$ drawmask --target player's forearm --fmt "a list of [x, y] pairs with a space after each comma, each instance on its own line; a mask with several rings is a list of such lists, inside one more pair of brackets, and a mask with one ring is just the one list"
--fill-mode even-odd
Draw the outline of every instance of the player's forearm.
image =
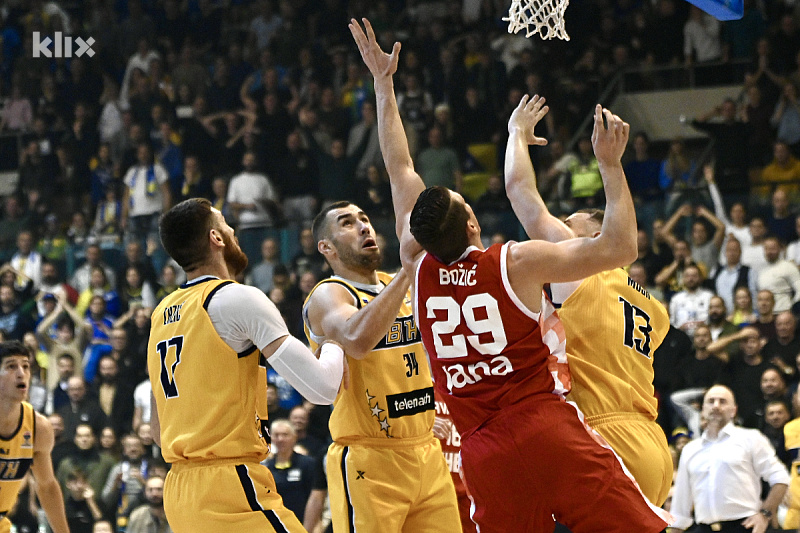
[[375, 86], [380, 146], [386, 168], [389, 175], [394, 210], [397, 221], [397, 235], [401, 237], [410, 214], [419, 195], [426, 187], [419, 176], [415, 171], [395, 96], [392, 77], [375, 78]]
[[351, 316], [345, 323], [342, 329], [329, 333], [327, 337], [341, 344], [348, 356], [360, 359], [368, 355], [375, 346], [385, 337], [397, 318], [397, 314], [408, 292], [410, 278], [405, 271], [401, 270], [395, 277], [381, 292], [378, 296]]
[[45, 511], [50, 526], [54, 533], [70, 533], [65, 514], [64, 500], [61, 490], [57, 481], [53, 478], [52, 480], [45, 482], [39, 482], [37, 485], [37, 493], [42, 507]]
[[539, 222], [540, 218], [545, 216], [546, 206], [537, 189], [536, 176], [528, 152], [528, 145], [526, 141], [524, 132], [518, 129], [514, 129], [509, 136], [506, 148], [505, 165], [504, 164], [506, 193], [511, 203], [513, 211], [520, 221], [528, 236], [532, 238], [541, 238]]
[[332, 342], [324, 344], [317, 360], [306, 346], [293, 337], [289, 336], [275, 342], [282, 343], [268, 358], [270, 365], [296, 390], [307, 400], [316, 405], [330, 405], [335, 399], [344, 375], [344, 355], [341, 348]]
[[612, 164], [599, 162], [599, 168], [603, 180], [606, 199], [606, 206], [601, 235], [596, 239], [612, 250], [620, 267], [636, 261], [638, 255], [637, 248], [636, 216], [633, 201], [626, 182], [621, 162], [617, 162]]
[[511, 207], [525, 230], [526, 235], [533, 239], [544, 239], [554, 243], [572, 237], [571, 232], [561, 222], [551, 215], [539, 192], [536, 182], [536, 173], [533, 169], [524, 132], [518, 129], [513, 129], [509, 135], [506, 150], [505, 172], [506, 194], [511, 202]]

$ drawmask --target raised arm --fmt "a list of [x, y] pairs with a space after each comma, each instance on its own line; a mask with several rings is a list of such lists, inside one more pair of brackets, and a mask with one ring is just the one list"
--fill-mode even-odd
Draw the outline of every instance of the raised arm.
[[674, 234], [674, 229], [678, 221], [683, 217], [691, 216], [692, 212], [692, 205], [687, 203], [678, 208], [668, 220], [667, 220], [662, 229], [663, 236], [671, 248], [674, 246], [678, 239]]
[[[604, 186], [607, 202], [604, 219], [600, 235], [594, 238], [576, 238], [554, 243], [539, 241], [529, 241], [513, 246], [509, 254], [508, 264], [509, 276], [512, 286], [522, 288], [515, 280], [528, 286], [540, 285], [547, 282], [562, 282], [578, 280], [602, 271], [628, 265], [637, 259], [637, 237], [635, 212], [632, 198], [628, 189], [621, 161], [629, 136], [629, 125], [617, 116], [597, 105], [592, 140]], [[603, 115], [608, 125], [607, 129], [603, 123]]]
[[508, 123], [509, 138], [507, 142], [505, 162], [505, 179], [506, 193], [511, 202], [512, 208], [530, 238], [556, 242], [574, 237], [571, 230], [559, 219], [550, 214], [537, 188], [536, 175], [529, 156], [528, 145], [545, 146], [548, 140], [536, 136], [533, 131], [536, 125], [547, 113], [549, 109], [545, 104], [545, 99], [537, 95], [529, 99], [528, 95], [524, 95], [518, 106], [513, 112]]
[[711, 212], [705, 206], [697, 206], [696, 214], [709, 221], [714, 227], [714, 234], [712, 239], [715, 247], [718, 252], [721, 248], [725, 235], [725, 223]]
[[401, 46], [399, 42], [395, 42], [391, 54], [385, 54], [377, 42], [374, 31], [369, 21], [362, 18], [366, 33], [355, 19], [351, 19], [349, 27], [363, 59], [373, 76], [376, 97], [380, 147], [390, 179], [393, 204], [396, 220], [396, 232], [401, 245], [401, 254], [406, 258], [416, 255], [422, 250], [410, 234], [409, 225], [410, 214], [420, 193], [425, 189], [424, 183], [414, 167], [396, 100], [393, 83], [393, 76], [397, 69], [399, 54]]
[[724, 223], [726, 227], [732, 225], [731, 221], [728, 219], [724, 204], [718, 187], [715, 182], [714, 175], [714, 170], [712, 165], [706, 164], [703, 170], [705, 180], [707, 184], [714, 208], [714, 215]]
[[316, 289], [312, 294], [307, 306], [308, 319], [311, 327], [315, 333], [340, 344], [348, 356], [361, 359], [368, 355], [389, 330], [397, 317], [397, 313], [407, 294], [409, 286], [409, 278], [405, 270], [400, 270], [396, 276], [369, 305], [359, 308], [354, 305], [353, 296], [348, 290], [336, 283], [326, 283]]

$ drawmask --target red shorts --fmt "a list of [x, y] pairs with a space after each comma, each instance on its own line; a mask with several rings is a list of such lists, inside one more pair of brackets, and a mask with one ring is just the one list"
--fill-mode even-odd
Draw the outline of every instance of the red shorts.
[[579, 418], [575, 408], [553, 396], [542, 395], [533, 401], [506, 409], [462, 441], [462, 468], [466, 485], [476, 507], [472, 517], [483, 533], [510, 532], [552, 533], [555, 519], [566, 525], [575, 533], [654, 533], [663, 531], [668, 525], [654, 511], [630, 478], [625, 475], [616, 456], [593, 439]]

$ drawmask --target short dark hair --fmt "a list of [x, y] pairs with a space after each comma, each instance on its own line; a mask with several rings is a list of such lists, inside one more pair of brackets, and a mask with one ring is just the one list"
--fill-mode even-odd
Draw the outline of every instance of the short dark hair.
[[458, 259], [467, 248], [469, 241], [466, 230], [466, 225], [469, 219], [469, 215], [464, 205], [453, 201], [449, 188], [438, 186], [425, 189], [418, 197], [410, 217], [410, 231], [419, 244], [427, 251], [443, 262], [448, 264]]
[[312, 223], [312, 231], [314, 238], [317, 242], [329, 236], [328, 231], [327, 216], [331, 211], [353, 205], [351, 201], [337, 201], [323, 208], [315, 217]]
[[602, 226], [604, 219], [604, 210], [595, 208], [583, 208], [585, 209], [580, 209], [575, 212], [578, 213], [584, 213], [589, 215], [590, 220], [595, 222]]
[[0, 342], [0, 365], [4, 359], [13, 356], [21, 356], [30, 357], [30, 353], [28, 349], [21, 341], [12, 340]]
[[212, 219], [211, 202], [204, 198], [190, 198], [174, 206], [161, 216], [159, 223], [160, 238], [165, 250], [185, 271], [193, 270], [202, 264], [208, 257], [210, 250], [208, 235], [213, 226]]

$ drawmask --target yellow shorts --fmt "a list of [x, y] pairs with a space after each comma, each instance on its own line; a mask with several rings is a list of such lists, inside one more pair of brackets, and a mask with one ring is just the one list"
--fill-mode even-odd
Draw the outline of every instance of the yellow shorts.
[[256, 462], [236, 463], [229, 461], [204, 461], [174, 464], [167, 476], [164, 489], [164, 506], [168, 521], [174, 533], [236, 533], [253, 531], [284, 533], [299, 533], [305, 531], [294, 513], [284, 507], [282, 499], [276, 491], [273, 476], [266, 467]]
[[394, 442], [392, 447], [376, 447], [357, 444], [346, 446], [334, 443], [330, 446], [327, 456], [327, 473], [333, 528], [336, 533], [356, 532], [361, 533], [461, 533], [461, 524], [454, 486], [438, 440], [432, 437], [416, 445], [400, 446]]
[[642, 492], [652, 504], [660, 506], [665, 502], [672, 482], [673, 472], [673, 464], [664, 432], [660, 426], [643, 415], [629, 414], [614, 414], [586, 417], [586, 423], [602, 435], [621, 459], [638, 484]]

